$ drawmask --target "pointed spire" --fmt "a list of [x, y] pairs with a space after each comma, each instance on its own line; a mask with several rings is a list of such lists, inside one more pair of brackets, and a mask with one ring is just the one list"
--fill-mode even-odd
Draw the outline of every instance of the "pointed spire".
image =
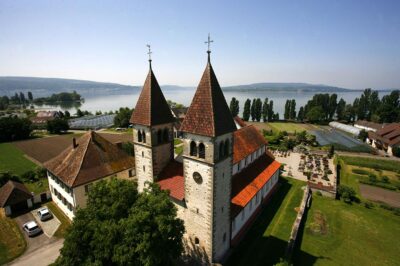
[[208, 48], [207, 52], [208, 56], [208, 63], [210, 63], [210, 53], [211, 55], [210, 44], [215, 41], [211, 40], [210, 33], [208, 35], [208, 40], [204, 42], [206, 43], [204, 44], [208, 44]]
[[171, 123], [175, 121], [168, 104], [163, 94], [155, 76], [153, 72], [151, 62], [152, 62], [151, 57], [152, 51], [151, 53], [150, 45], [146, 45], [149, 49], [149, 66], [150, 68], [140, 95], [133, 113], [131, 117], [130, 122], [134, 124], [139, 124], [149, 126], [157, 125], [167, 123]]
[[149, 44], [145, 45], [148, 47], [148, 53], [147, 53], [149, 56], [149, 61], [148, 59], [149, 63], [149, 67], [151, 71], [152, 68], [152, 62], [151, 64], [152, 61], [151, 56], [152, 52], [151, 49], [151, 45]]
[[181, 131], [194, 134], [214, 137], [222, 135], [236, 130], [236, 126], [227, 103], [225, 99], [215, 74], [210, 61], [210, 52], [208, 49], [208, 61], [206, 67], [195, 94], [181, 127]]

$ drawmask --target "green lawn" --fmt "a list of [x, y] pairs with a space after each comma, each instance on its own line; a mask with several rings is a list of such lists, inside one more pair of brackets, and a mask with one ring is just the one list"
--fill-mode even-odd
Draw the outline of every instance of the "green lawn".
[[397, 161], [392, 160], [378, 159], [362, 157], [356, 157], [340, 156], [340, 157], [346, 164], [355, 165], [362, 167], [384, 170], [392, 171], [400, 173], [400, 163]]
[[173, 148], [175, 149], [175, 153], [177, 154], [181, 154], [183, 151], [183, 145]]
[[41, 193], [49, 190], [48, 181], [48, 179], [46, 178], [41, 178], [39, 181], [31, 183], [29, 182], [24, 182], [24, 184], [30, 192], [34, 192], [35, 194], [39, 194]]
[[289, 133], [299, 132], [310, 129], [311, 125], [307, 125], [299, 123], [281, 122], [269, 122], [266, 124], [274, 130], [272, 131], [285, 131]]
[[33, 162], [29, 160], [24, 157], [24, 153], [12, 144], [10, 143], [0, 143], [0, 172], [10, 171], [10, 172], [15, 174], [20, 175], [29, 170], [33, 170], [37, 166]]
[[177, 145], [182, 143], [182, 140], [177, 138], [175, 138], [174, 141], [174, 145]]
[[228, 265], [272, 265], [278, 262], [284, 255], [288, 240], [290, 236], [292, 226], [297, 214], [295, 208], [299, 206], [303, 195], [301, 188], [306, 183], [292, 179], [280, 178], [281, 185], [271, 199], [239, 245], [234, 249], [233, 253], [228, 262]]
[[54, 236], [60, 238], [64, 238], [66, 231], [71, 224], [71, 222], [67, 216], [56, 206], [54, 202], [49, 202], [45, 204], [56, 217], [60, 220], [61, 224], [60, 226], [55, 233]]
[[294, 265], [399, 265], [400, 244], [398, 246], [398, 240], [400, 236], [400, 217], [392, 213], [377, 207], [369, 210], [360, 204], [349, 205], [341, 201], [335, 200], [314, 195], [311, 208], [307, 214], [305, 226], [303, 226], [299, 232], [301, 245], [297, 247], [294, 253], [293, 260]]
[[4, 264], [14, 259], [19, 256], [24, 252], [26, 247], [26, 243], [24, 238], [15, 221], [10, 218], [1, 216], [0, 213], [0, 265]]

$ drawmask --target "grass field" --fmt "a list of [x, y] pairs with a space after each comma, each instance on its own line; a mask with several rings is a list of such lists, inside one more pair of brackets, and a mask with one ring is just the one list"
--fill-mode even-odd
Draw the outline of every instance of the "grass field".
[[400, 244], [398, 246], [398, 239], [400, 236], [400, 217], [392, 213], [377, 207], [369, 210], [360, 204], [349, 205], [343, 202], [318, 196], [313, 196], [312, 206], [306, 217], [306, 222], [299, 232], [301, 237], [299, 239], [301, 244], [295, 251], [293, 258], [294, 265], [399, 265]]
[[10, 171], [10, 172], [15, 174], [20, 175], [24, 173], [29, 170], [33, 170], [37, 166], [33, 162], [29, 160], [24, 157], [24, 153], [12, 144], [10, 143], [0, 143], [0, 172]]
[[25, 250], [26, 246], [26, 242], [15, 221], [10, 218], [1, 216], [0, 213], [0, 265], [4, 264], [8, 262], [21, 255]]
[[285, 131], [289, 133], [300, 132], [306, 130], [311, 130], [316, 129], [315, 126], [314, 126], [310, 124], [294, 123], [287, 122], [268, 122], [267, 125], [272, 128], [273, 131]]
[[31, 183], [29, 182], [25, 182], [24, 184], [30, 192], [34, 192], [35, 194], [39, 194], [41, 193], [49, 190], [48, 181], [48, 179], [46, 178], [41, 178], [39, 181]]
[[56, 217], [60, 220], [61, 224], [60, 226], [55, 233], [54, 236], [59, 238], [63, 238], [66, 232], [66, 231], [71, 224], [71, 222], [65, 214], [56, 206], [54, 202], [49, 202], [45, 204]]
[[281, 178], [280, 183], [281, 185], [263, 210], [242, 241], [234, 250], [232, 255], [229, 260], [227, 265], [272, 265], [278, 262], [284, 255], [287, 244], [291, 231], [292, 226], [295, 220], [297, 213], [295, 208], [299, 206], [303, 195], [301, 188], [305, 183], [298, 180]]
[[392, 171], [399, 173], [400, 173], [400, 163], [397, 161], [381, 159], [368, 158], [364, 157], [354, 157], [342, 156], [340, 157], [346, 164], [369, 168], [378, 169]]

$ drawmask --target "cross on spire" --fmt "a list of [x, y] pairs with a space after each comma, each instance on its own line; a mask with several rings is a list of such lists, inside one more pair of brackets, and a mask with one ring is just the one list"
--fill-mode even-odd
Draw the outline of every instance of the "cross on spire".
[[149, 57], [149, 61], [150, 67], [151, 69], [151, 61], [152, 61], [151, 57], [152, 51], [151, 52], [151, 47], [148, 43], [146, 46], [148, 47], [148, 53], [147, 53]]
[[210, 52], [211, 54], [210, 45], [211, 43], [215, 41], [211, 40], [210, 33], [208, 35], [208, 40], [204, 43], [208, 45], [208, 51], [207, 49], [208, 57], [208, 61], [210, 61]]

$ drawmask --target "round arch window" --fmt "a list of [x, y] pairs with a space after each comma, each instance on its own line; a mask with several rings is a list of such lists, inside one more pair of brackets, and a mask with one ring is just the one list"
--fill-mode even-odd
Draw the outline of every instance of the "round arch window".
[[193, 174], [193, 179], [194, 179], [196, 183], [201, 184], [203, 180], [202, 181], [202, 176], [199, 174], [201, 173], [195, 172]]

